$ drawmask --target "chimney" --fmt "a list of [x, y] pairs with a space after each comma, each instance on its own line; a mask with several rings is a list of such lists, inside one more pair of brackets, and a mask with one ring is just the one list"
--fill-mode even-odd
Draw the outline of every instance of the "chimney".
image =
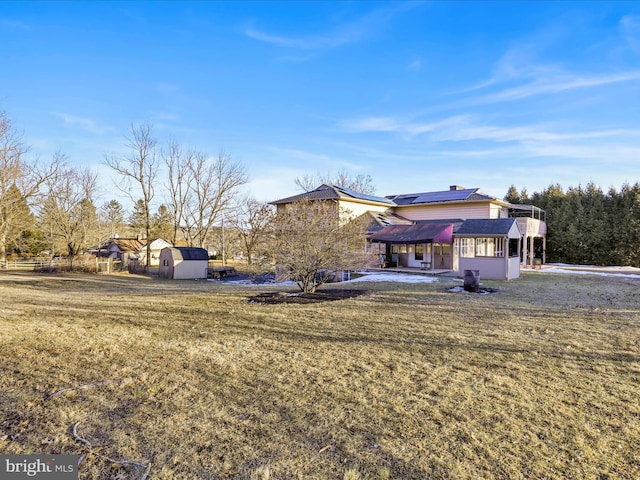
[[452, 185], [448, 188], [450, 188], [450, 191], [463, 190], [464, 190], [464, 187], [462, 186], [456, 185]]

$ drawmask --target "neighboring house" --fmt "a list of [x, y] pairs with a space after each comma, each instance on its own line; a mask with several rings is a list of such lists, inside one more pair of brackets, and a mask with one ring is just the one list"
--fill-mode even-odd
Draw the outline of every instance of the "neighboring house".
[[350, 190], [328, 185], [322, 185], [313, 191], [272, 202], [279, 209], [290, 203], [306, 198], [313, 200], [334, 200], [339, 210], [347, 210], [371, 217], [368, 240], [377, 246], [386, 266], [420, 268], [434, 271], [454, 271], [461, 275], [467, 269], [480, 270], [481, 279], [510, 279], [519, 277], [520, 264], [534, 264], [534, 251], [541, 251], [540, 262], [544, 262], [546, 227], [544, 212], [539, 208], [527, 205], [514, 205], [481, 192], [478, 188], [468, 189], [455, 185], [444, 191], [395, 195], [380, 197], [359, 194]]
[[127, 265], [131, 262], [138, 261], [140, 248], [145, 244], [138, 238], [114, 238], [107, 241], [106, 249], [101, 248], [101, 252], [106, 252], [106, 257], [115, 259], [121, 261], [123, 265]]
[[[162, 239], [158, 238], [159, 239], [152, 240], [150, 244], [150, 249], [151, 253], [150, 258], [150, 262], [149, 266], [154, 267], [158, 267], [160, 264], [160, 254], [163, 248], [169, 247], [173, 246], [171, 244]], [[146, 247], [146, 241], [141, 247], [139, 251], [139, 265], [146, 265], [147, 245]]]
[[159, 276], [171, 279], [206, 279], [208, 275], [208, 251], [202, 248], [188, 247], [166, 247], [161, 250], [159, 258]]
[[[147, 241], [139, 238], [112, 238], [103, 244], [98, 252], [98, 256], [102, 256], [119, 260], [125, 265], [135, 264], [143, 266], [146, 265], [147, 245]], [[162, 239], [156, 239], [151, 241], [150, 247], [151, 249], [151, 257], [150, 266], [155, 267], [159, 266], [159, 259], [160, 253], [163, 248], [173, 246]]]

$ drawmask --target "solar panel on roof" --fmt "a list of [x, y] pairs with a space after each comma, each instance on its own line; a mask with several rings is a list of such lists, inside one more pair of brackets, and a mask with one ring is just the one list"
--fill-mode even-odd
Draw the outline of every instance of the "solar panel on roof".
[[467, 199], [470, 195], [476, 191], [476, 189], [463, 189], [461, 190], [453, 190], [437, 192], [429, 192], [421, 194], [412, 202], [413, 204], [424, 203], [428, 203], [452, 201], [459, 201]]
[[371, 195], [363, 194], [347, 188], [339, 186], [335, 186], [335, 188], [345, 194], [358, 199], [371, 201], [387, 203], [392, 203], [388, 199]]

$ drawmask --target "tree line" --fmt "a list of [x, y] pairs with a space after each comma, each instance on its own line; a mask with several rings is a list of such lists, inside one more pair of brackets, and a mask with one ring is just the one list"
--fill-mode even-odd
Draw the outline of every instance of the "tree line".
[[640, 266], [640, 184], [625, 184], [619, 189], [612, 187], [605, 192], [591, 181], [586, 186], [570, 187], [565, 190], [558, 184], [552, 184], [542, 191], [529, 195], [524, 188], [519, 193], [515, 186], [511, 185], [504, 199], [512, 203], [532, 204], [546, 211], [547, 229], [547, 261], [576, 264]]
[[117, 174], [116, 188], [133, 203], [132, 212], [127, 212], [116, 198], [98, 206], [99, 189], [97, 175], [88, 169], [69, 166], [66, 154], [58, 152], [48, 161], [34, 160], [29, 155], [29, 149], [6, 112], [0, 112], [0, 263], [5, 263], [8, 255], [62, 255], [72, 259], [93, 246], [100, 246], [106, 239], [131, 235], [147, 239], [162, 238], [173, 244], [181, 242], [190, 246], [203, 247], [219, 244], [220, 231], [226, 221], [227, 233], [250, 260], [253, 255], [267, 249], [267, 225], [272, 221], [273, 211], [269, 206], [243, 193], [240, 188], [249, 181], [245, 167], [223, 151], [213, 157], [198, 149], [185, 147], [174, 139], [159, 143], [150, 124], [133, 124], [124, 139], [124, 154], [105, 154], [103, 162]]

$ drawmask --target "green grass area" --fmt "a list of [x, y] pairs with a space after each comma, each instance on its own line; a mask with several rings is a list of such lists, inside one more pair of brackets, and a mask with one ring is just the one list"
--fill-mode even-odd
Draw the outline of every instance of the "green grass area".
[[251, 303], [246, 298], [277, 287], [242, 287], [202, 281], [172, 281], [122, 276], [0, 274], [0, 451], [4, 453], [74, 453], [82, 455], [80, 479], [142, 478], [165, 479], [566, 479], [639, 479], [640, 471], [640, 284], [630, 279], [581, 275], [558, 275], [535, 272], [510, 282], [482, 282], [499, 292], [489, 295], [447, 293], [446, 289], [457, 281], [444, 279], [434, 284], [358, 283], [349, 286], [371, 292], [353, 299], [322, 303], [270, 305]]

